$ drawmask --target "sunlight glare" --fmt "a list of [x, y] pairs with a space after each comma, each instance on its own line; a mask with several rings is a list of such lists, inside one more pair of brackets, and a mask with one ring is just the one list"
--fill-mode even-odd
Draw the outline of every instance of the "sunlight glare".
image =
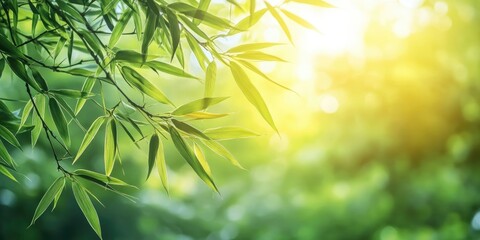
[[318, 98], [320, 98], [319, 102], [319, 106], [322, 111], [328, 114], [336, 113], [339, 107], [339, 103], [336, 97], [333, 96], [329, 94], [325, 94], [327, 95], [322, 95]]

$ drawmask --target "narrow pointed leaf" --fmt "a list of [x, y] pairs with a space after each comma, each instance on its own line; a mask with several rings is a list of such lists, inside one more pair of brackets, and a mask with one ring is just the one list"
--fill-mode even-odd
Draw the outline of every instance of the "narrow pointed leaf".
[[168, 185], [167, 168], [164, 154], [164, 150], [162, 142], [160, 141], [159, 143], [158, 150], [156, 154], [156, 163], [158, 172], [162, 182], [162, 184], [167, 193], [168, 193]]
[[155, 164], [156, 159], [159, 146], [159, 138], [157, 134], [153, 134], [151, 138], [150, 139], [149, 146], [148, 165], [147, 179], [148, 179]]
[[277, 82], [272, 79], [267, 75], [264, 73], [254, 65], [247, 61], [242, 60], [238, 60], [239, 64], [240, 63], [258, 75], [269, 81], [274, 84], [286, 90], [296, 93], [295, 91], [290, 88], [283, 85]]
[[12, 180], [16, 182], [18, 182], [16, 178], [12, 175], [8, 169], [1, 164], [0, 165], [0, 173], [4, 175]]
[[115, 161], [117, 149], [117, 141], [116, 136], [117, 138], [116, 126], [115, 121], [111, 119], [110, 118], [107, 122], [105, 130], [104, 154], [104, 160], [105, 172], [107, 176], [111, 176], [110, 175], [113, 169]]
[[[141, 49], [142, 54], [146, 56], [148, 52], [148, 47], [150, 44], [152, 40], [157, 26], [156, 27], [157, 21], [157, 14], [154, 13], [148, 10], [147, 17], [144, 32], [142, 44]], [[144, 58], [144, 62], [146, 60], [145, 56]]]
[[199, 161], [202, 166], [205, 170], [206, 173], [211, 176], [212, 175], [210, 167], [204, 155], [202, 150], [201, 149], [198, 145], [194, 143], [193, 146], [193, 150], [195, 155]]
[[172, 112], [173, 115], [177, 115], [178, 116], [187, 114], [203, 110], [209, 107], [217, 104], [229, 98], [227, 97], [213, 97], [211, 98], [204, 98], [196, 100], [193, 101], [185, 104], [179, 107]]
[[293, 21], [302, 26], [309, 29], [316, 31], [318, 31], [318, 30], [314, 25], [297, 15], [287, 10], [283, 9], [281, 9], [282, 13]]
[[243, 70], [238, 64], [234, 62], [230, 62], [230, 68], [236, 82], [238, 86], [244, 95], [251, 104], [255, 107], [265, 120], [274, 130], [278, 132], [269, 110], [260, 94], [253, 84], [252, 84], [247, 75]]
[[122, 15], [120, 18], [120, 19], [115, 26], [110, 37], [108, 46], [109, 48], [113, 48], [120, 38], [126, 26], [132, 15], [133, 11], [129, 9], [127, 9]]
[[58, 131], [65, 144], [68, 146], [70, 145], [70, 133], [69, 133], [67, 121], [63, 112], [60, 108], [59, 104], [58, 103], [54, 98], [50, 98], [49, 101], [50, 112], [55, 124]]
[[172, 53], [171, 58], [172, 60], [174, 56], [178, 46], [180, 42], [180, 32], [179, 23], [176, 15], [171, 10], [167, 9], [166, 8], [166, 13], [168, 21], [168, 25], [170, 32], [172, 44]]
[[213, 62], [210, 62], [206, 70], [205, 87], [205, 97], [211, 97], [213, 94], [215, 87], [217, 71], [217, 67], [215, 61], [211, 61]]
[[122, 66], [122, 72], [124, 77], [127, 82], [142, 92], [148, 95], [161, 103], [173, 105], [173, 103], [155, 86], [137, 72], [131, 68], [129, 67], [124, 66], [123, 68]]
[[105, 121], [107, 117], [102, 116], [98, 118], [91, 124], [91, 125], [85, 134], [85, 135], [80, 145], [79, 149], [75, 158], [73, 162], [74, 163], [76, 162], [88, 146], [94, 138]]
[[21, 149], [21, 146], [19, 142], [16, 138], [14, 134], [8, 129], [2, 125], [0, 125], [0, 137], [4, 139], [12, 145], [19, 149]]
[[176, 148], [182, 156], [197, 174], [206, 184], [214, 190], [218, 192], [218, 190], [212, 179], [202, 166], [197, 158], [181, 136], [180, 134], [174, 127], [170, 126], [169, 128], [169, 132], [171, 136], [173, 142]]
[[85, 176], [93, 178], [110, 185], [127, 186], [132, 186], [117, 178], [105, 175], [99, 173], [84, 169], [78, 169], [73, 172], [75, 175], [80, 177]]
[[275, 18], [277, 22], [280, 26], [291, 43], [293, 43], [293, 40], [289, 29], [287, 25], [276, 9], [267, 2], [265, 2], [269, 11], [274, 18]]
[[179, 121], [175, 119], [172, 119], [172, 123], [174, 124], [176, 128], [190, 135], [205, 139], [210, 139], [209, 137], [199, 130], [192, 126], [186, 123]]
[[226, 52], [229, 53], [238, 53], [240, 52], [253, 51], [268, 48], [276, 46], [282, 45], [281, 43], [267, 42], [263, 42], [259, 43], [250, 43], [239, 45], [231, 48]]
[[285, 60], [276, 56], [258, 51], [249, 51], [247, 52], [246, 52], [235, 55], [235, 57], [252, 60], [263, 61], [271, 61], [286, 62]]
[[225, 159], [229, 160], [231, 164], [241, 169], [245, 169], [243, 167], [238, 161], [223, 145], [216, 141], [212, 140], [202, 140], [203, 143], [214, 152], [218, 155], [225, 158]]
[[25, 105], [23, 110], [22, 113], [21, 119], [17, 133], [19, 131], [25, 123], [33, 108], [33, 105], [31, 100], [29, 100]]
[[40, 217], [52, 202], [57, 194], [62, 191], [65, 185], [65, 178], [63, 177], [58, 177], [47, 190], [41, 199], [36, 209], [30, 225], [34, 224], [36, 220]]
[[184, 71], [184, 70], [170, 64], [158, 61], [149, 61], [144, 64], [144, 65], [149, 67], [156, 71], [158, 71], [162, 72], [176, 76], [190, 78], [196, 79], [198, 78]]
[[82, 186], [75, 182], [72, 182], [72, 188], [75, 199], [78, 205], [92, 228], [96, 233], [100, 239], [102, 239], [101, 228], [97, 213], [86, 191]]
[[15, 167], [15, 164], [12, 158], [8, 152], [2, 141], [0, 141], [0, 159], [2, 159], [12, 167]]
[[217, 140], [224, 140], [242, 138], [247, 138], [252, 137], [259, 136], [259, 134], [244, 128], [236, 127], [216, 127], [218, 128], [213, 128], [205, 130], [204, 133], [211, 138]]
[[333, 8], [334, 6], [325, 1], [321, 0], [289, 0], [286, 2], [295, 2], [305, 4], [307, 4], [320, 7]]
[[[85, 81], [82, 87], [82, 92], [91, 93], [95, 83], [95, 78], [91, 77], [88, 77]], [[82, 99], [84, 98], [78, 100], [76, 105], [75, 108], [75, 114], [78, 114], [83, 107], [86, 102], [86, 99]]]

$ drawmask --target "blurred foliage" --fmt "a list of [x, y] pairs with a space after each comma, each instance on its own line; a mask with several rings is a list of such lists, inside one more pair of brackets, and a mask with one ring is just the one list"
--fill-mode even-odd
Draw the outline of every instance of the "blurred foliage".
[[[478, 176], [480, 149], [480, 68], [479, 2], [475, 1], [402, 0], [398, 1], [339, 1], [339, 8], [330, 10], [299, 9], [324, 35], [313, 34], [299, 29], [290, 28], [297, 51], [297, 61], [290, 64], [265, 65], [262, 69], [275, 79], [294, 89], [299, 94], [273, 89], [265, 94], [281, 136], [273, 135], [267, 127], [258, 124], [259, 118], [241, 98], [234, 98], [241, 93], [223, 82], [217, 87], [235, 97], [228, 102], [239, 112], [251, 112], [251, 115], [234, 113], [226, 120], [230, 125], [253, 126], [262, 134], [256, 139], [223, 141], [248, 171], [240, 170], [219, 159], [211, 160], [211, 167], [221, 194], [217, 195], [196, 179], [191, 170], [173, 159], [180, 158], [172, 143], [166, 143], [165, 152], [170, 174], [170, 196], [164, 192], [158, 176], [148, 179], [146, 188], [128, 190], [138, 198], [136, 204], [99, 189], [94, 193], [100, 196], [106, 207], [97, 207], [105, 239], [450, 239], [480, 239], [480, 180]], [[65, 192], [57, 207], [63, 210], [44, 214], [41, 220], [26, 230], [36, 202], [57, 175], [54, 162], [50, 158], [47, 142], [43, 141], [33, 150], [11, 152], [28, 179], [19, 179], [20, 184], [2, 180], [0, 194], [0, 238], [43, 239], [89, 239], [95, 237], [74, 202], [71, 193]], [[130, 147], [122, 158], [124, 171], [145, 174], [147, 152]], [[288, 41], [288, 36], [269, 29], [277, 24], [267, 20], [249, 37], [270, 40], [274, 34], [282, 41]], [[91, 161], [84, 164], [97, 169], [103, 168], [101, 141], [96, 141], [86, 155]], [[138, 177], [127, 174], [124, 180], [135, 185], [146, 185]], [[274, 53], [292, 57], [291, 48], [286, 47]], [[129, 141], [126, 136], [120, 136], [120, 145], [126, 149]], [[262, 90], [271, 87], [255, 79]], [[187, 93], [193, 93], [196, 86], [190, 84]], [[227, 75], [226, 69], [219, 69], [219, 76]], [[1, 88], [2, 97], [12, 95]], [[176, 98], [191, 98], [187, 94]]]

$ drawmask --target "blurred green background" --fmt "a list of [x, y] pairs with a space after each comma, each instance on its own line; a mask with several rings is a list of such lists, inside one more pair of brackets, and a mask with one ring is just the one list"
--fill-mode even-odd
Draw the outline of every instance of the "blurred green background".
[[[280, 82], [292, 87], [299, 95], [284, 91], [257, 79], [253, 80], [264, 96], [278, 125], [281, 135], [275, 135], [235, 87], [227, 70], [220, 70], [217, 96], [233, 95], [220, 109], [232, 113], [228, 118], [197, 126], [233, 125], [247, 127], [262, 134], [257, 138], [224, 142], [248, 170], [241, 170], [207, 152], [215, 180], [220, 189], [221, 195], [215, 193], [205, 185], [183, 161], [170, 142], [166, 142], [171, 194], [167, 196], [156, 174], [145, 183], [147, 154], [136, 148], [122, 135], [121, 151], [126, 181], [141, 188], [126, 190], [138, 198], [135, 203], [101, 189], [95, 191], [105, 206], [96, 205], [105, 239], [379, 239], [384, 240], [407, 239], [480, 239], [480, 24], [480, 1], [466, 1], [403, 0], [399, 1], [352, 1], [330, 1], [340, 7], [328, 10], [297, 7], [297, 11], [316, 26], [320, 33], [292, 27], [295, 47], [280, 47], [272, 52], [292, 60], [284, 64], [260, 64], [263, 70]], [[36, 224], [27, 229], [36, 206], [47, 187], [59, 175], [45, 139], [35, 148], [13, 153], [24, 176], [18, 185], [0, 176], [0, 239], [96, 239], [95, 235], [77, 206], [70, 191], [65, 191], [55, 211], [45, 213]], [[266, 18], [249, 36], [250, 41], [287, 41], [273, 19]], [[102, 172], [103, 142], [100, 136], [77, 167], [88, 167]], [[201, 96], [202, 85], [181, 79], [182, 94], [171, 97], [177, 102], [186, 102]], [[21, 97], [21, 83], [4, 75], [0, 95], [6, 97]], [[81, 79], [59, 79], [55, 86], [81, 86]], [[178, 80], [165, 82], [164, 89], [171, 89], [172, 95], [178, 91]], [[86, 109], [80, 114], [81, 120], [90, 123], [95, 118]], [[118, 168], [114, 174], [122, 178], [122, 169]], [[82, 136], [79, 131], [76, 140], [77, 147]], [[20, 135], [28, 144], [29, 135]]]

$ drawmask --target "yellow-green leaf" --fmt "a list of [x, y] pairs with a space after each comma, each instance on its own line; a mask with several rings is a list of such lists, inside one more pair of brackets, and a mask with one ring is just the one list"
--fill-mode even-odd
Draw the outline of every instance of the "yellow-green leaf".
[[4, 139], [12, 145], [18, 148], [19, 149], [21, 149], [21, 146], [19, 142], [16, 138], [14, 134], [12, 132], [2, 125], [0, 125], [0, 137]]
[[231, 48], [226, 52], [229, 53], [236, 53], [250, 51], [258, 50], [266, 48], [274, 47], [275, 46], [282, 45], [281, 43], [267, 42], [262, 42], [260, 43], [250, 43], [239, 45]]
[[121, 70], [126, 81], [134, 87], [161, 103], [174, 105], [173, 104], [156, 86], [155, 86], [137, 72], [131, 68], [129, 67], [124, 66]]
[[164, 154], [164, 150], [162, 142], [160, 140], [156, 156], [156, 163], [158, 172], [162, 182], [162, 184], [167, 193], [168, 193], [168, 185], [167, 168]]
[[266, 5], [268, 9], [271, 14], [276, 20], [278, 24], [279, 24], [287, 37], [292, 44], [293, 42], [292, 37], [289, 29], [287, 25], [283, 19], [274, 7], [267, 2], [265, 2]]
[[219, 103], [229, 98], [227, 97], [214, 97], [212, 98], [204, 98], [196, 100], [193, 101], [185, 104], [179, 107], [172, 112], [173, 115], [177, 115], [178, 116], [187, 114], [203, 110], [211, 106]]
[[206, 71], [205, 86], [205, 97], [211, 97], [213, 94], [215, 87], [217, 71], [217, 67], [215, 61], [211, 61], [207, 67]]
[[247, 138], [252, 137], [259, 136], [259, 134], [244, 128], [238, 127], [219, 127], [215, 128], [207, 129], [204, 132], [207, 136], [213, 139], [218, 140], [224, 140], [242, 138]]
[[238, 86], [244, 95], [251, 104], [255, 107], [265, 120], [274, 130], [278, 132], [269, 110], [260, 94], [253, 84], [252, 84], [247, 75], [244, 71], [238, 64], [234, 62], [230, 62], [230, 68], [236, 82]]
[[57, 194], [62, 191], [65, 185], [65, 178], [63, 177], [58, 177], [47, 190], [41, 199], [36, 209], [30, 225], [34, 224], [37, 219], [41, 216], [51, 203], [54, 199]]
[[98, 132], [100, 128], [105, 121], [107, 117], [102, 116], [98, 118], [91, 124], [91, 125], [85, 134], [85, 135], [80, 145], [79, 149], [73, 162], [74, 163], [75, 163], [85, 150], [94, 138]]
[[66, 145], [69, 146], [70, 144], [70, 133], [69, 133], [67, 121], [63, 112], [60, 108], [59, 104], [58, 103], [54, 98], [50, 98], [49, 101], [49, 105], [51, 114], [57, 129], [61, 137]]
[[0, 173], [6, 176], [12, 180], [16, 182], [18, 182], [17, 180], [10, 172], [7, 168], [2, 165], [4, 164], [0, 164]]
[[105, 172], [108, 177], [111, 173], [113, 169], [115, 161], [117, 149], [117, 136], [116, 125], [115, 120], [111, 119], [109, 119], [106, 124], [105, 132], [104, 153], [104, 160]]
[[204, 139], [200, 140], [209, 148], [218, 155], [225, 158], [230, 161], [231, 164], [240, 168], [240, 169], [244, 169], [238, 161], [223, 145], [216, 141], [212, 140], [202, 140]]
[[150, 175], [156, 160], [158, 150], [159, 146], [159, 138], [157, 134], [153, 134], [150, 139], [149, 146], [148, 165], [147, 179], [148, 179]]
[[100, 239], [102, 239], [101, 228], [97, 213], [86, 191], [80, 184], [76, 182], [72, 182], [72, 188], [75, 199], [77, 203], [88, 222], [92, 228], [96, 233]]
[[127, 8], [127, 9], [122, 15], [112, 31], [108, 46], [109, 48], [113, 48], [118, 41], [122, 34], [124, 30], [126, 25], [131, 17], [133, 12], [131, 9]]
[[199, 161], [203, 168], [204, 168], [206, 173], [211, 176], [212, 175], [210, 167], [204, 155], [202, 150], [198, 145], [194, 143], [193, 146], [193, 150], [195, 155]]

